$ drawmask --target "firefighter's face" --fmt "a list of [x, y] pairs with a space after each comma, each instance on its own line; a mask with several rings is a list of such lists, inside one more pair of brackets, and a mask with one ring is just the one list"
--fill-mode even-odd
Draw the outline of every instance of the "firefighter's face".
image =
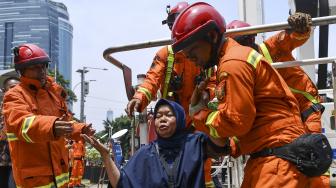
[[205, 41], [206, 40], [200, 40], [196, 42], [195, 42], [191, 45], [187, 47], [183, 50], [183, 52], [187, 58], [198, 66], [202, 67], [206, 65], [209, 62], [211, 53], [211, 45], [210, 43]]
[[37, 64], [35, 65], [31, 65], [24, 69], [23, 76], [24, 76], [31, 79], [39, 80], [43, 86], [45, 84], [47, 75], [47, 65], [45, 64]]
[[163, 105], [159, 107], [155, 116], [155, 126], [156, 132], [160, 137], [164, 138], [168, 138], [172, 136], [175, 133], [176, 129], [176, 118], [170, 106], [166, 105]]
[[8, 80], [5, 85], [4, 88], [5, 92], [17, 85], [19, 82], [18, 80], [12, 79], [10, 80]]

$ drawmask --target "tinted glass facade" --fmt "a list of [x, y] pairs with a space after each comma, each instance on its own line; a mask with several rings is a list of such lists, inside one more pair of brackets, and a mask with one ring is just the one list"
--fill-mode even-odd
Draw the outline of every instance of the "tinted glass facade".
[[71, 24], [69, 21], [69, 16], [66, 8], [64, 4], [55, 2], [48, 0], [0, 0], [0, 69], [5, 69], [13, 67], [12, 63], [11, 50], [13, 47], [23, 43], [34, 43], [46, 50], [52, 60], [51, 67], [53, 69], [57, 68], [58, 70], [66, 79], [71, 81], [72, 57], [72, 37], [73, 29]]

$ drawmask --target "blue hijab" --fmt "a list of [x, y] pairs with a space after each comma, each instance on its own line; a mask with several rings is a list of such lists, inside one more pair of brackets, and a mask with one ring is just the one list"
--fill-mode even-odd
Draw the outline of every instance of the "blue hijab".
[[157, 133], [158, 136], [156, 141], [157, 141], [159, 148], [160, 152], [166, 160], [170, 161], [175, 159], [175, 158], [178, 154], [180, 150], [184, 145], [184, 144], [187, 134], [186, 129], [185, 131], [186, 125], [186, 117], [185, 112], [181, 105], [173, 101], [168, 100], [164, 99], [160, 99], [157, 103], [154, 109], [154, 119], [156, 118], [157, 112], [160, 106], [164, 105], [168, 105], [171, 108], [176, 119], [176, 128], [175, 132], [171, 137], [167, 138], [159, 137], [161, 136]]
[[[118, 184], [118, 188], [145, 188], [149, 187], [154, 188], [169, 188], [169, 178], [167, 173], [162, 164], [161, 157], [162, 155], [167, 162], [172, 161], [177, 157], [180, 157], [175, 176], [175, 187], [200, 188], [205, 187], [204, 172], [204, 161], [207, 157], [204, 151], [204, 144], [206, 139], [205, 135], [199, 133], [193, 134], [189, 134], [185, 129], [186, 125], [184, 109], [178, 104], [172, 101], [161, 99], [156, 103], [154, 115], [156, 115], [160, 106], [167, 105], [171, 107], [176, 118], [176, 131], [171, 137], [167, 138], [158, 137], [155, 141], [147, 145], [141, 147], [132, 157], [126, 165], [121, 171], [120, 178]], [[157, 150], [157, 145], [159, 148], [159, 156]]]

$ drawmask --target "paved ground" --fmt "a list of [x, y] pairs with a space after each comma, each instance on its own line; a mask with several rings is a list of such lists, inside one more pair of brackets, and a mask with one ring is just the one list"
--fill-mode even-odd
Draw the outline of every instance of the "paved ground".
[[[82, 185], [85, 185], [85, 188], [107, 188], [107, 183], [105, 182], [102, 186], [101, 183], [98, 187], [98, 184], [94, 184], [89, 182], [91, 181], [87, 179], [83, 179], [82, 181]], [[80, 187], [83, 188], [84, 188], [84, 186]]]
[[[98, 188], [98, 185], [97, 184], [93, 184], [93, 185], [88, 186], [88, 188]], [[100, 184], [99, 188], [107, 188], [107, 184], [104, 184], [102, 187]]]

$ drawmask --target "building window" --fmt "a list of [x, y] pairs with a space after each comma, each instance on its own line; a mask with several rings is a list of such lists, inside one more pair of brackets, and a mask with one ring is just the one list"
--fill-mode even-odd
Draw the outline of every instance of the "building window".
[[14, 34], [14, 30], [13, 26], [14, 26], [13, 22], [7, 22], [9, 23], [5, 23], [5, 32], [4, 49], [4, 58], [3, 69], [7, 69], [10, 68], [11, 62], [12, 62], [11, 59], [12, 58], [11, 53], [13, 38]]

